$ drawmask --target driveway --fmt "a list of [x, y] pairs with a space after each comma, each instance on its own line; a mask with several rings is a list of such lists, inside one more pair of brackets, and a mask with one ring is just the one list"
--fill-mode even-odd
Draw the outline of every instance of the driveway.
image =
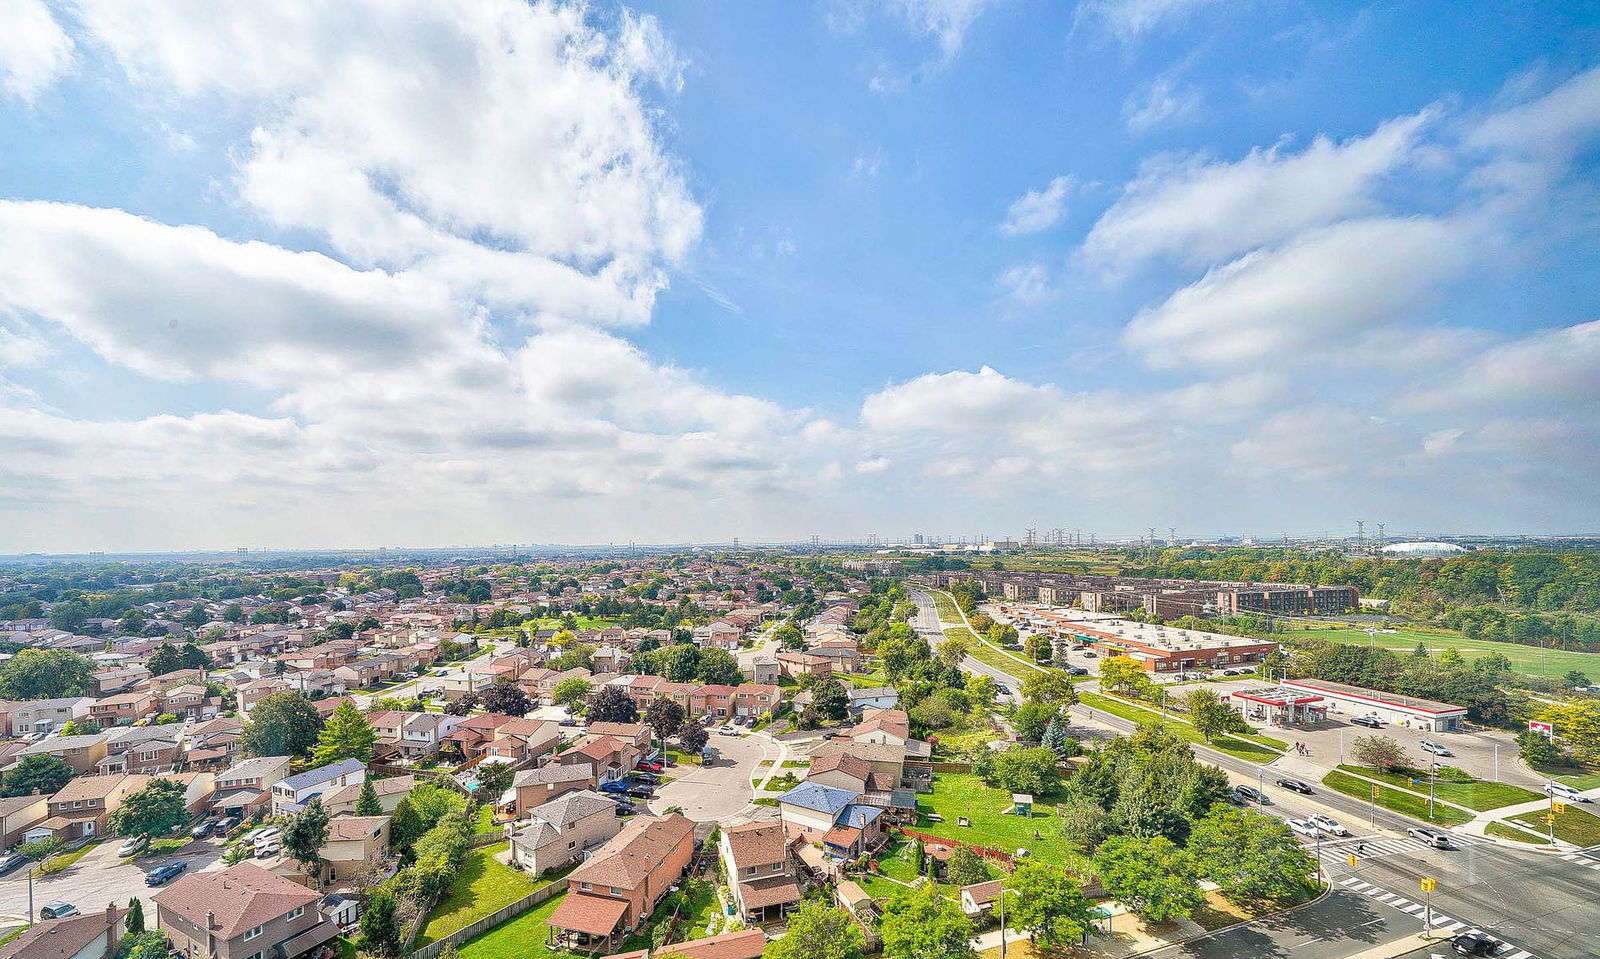
[[[131, 898], [138, 897], [146, 902], [146, 915], [153, 919], [150, 897], [165, 887], [147, 887], [143, 881], [146, 873], [165, 863], [181, 859], [189, 861], [189, 871], [204, 871], [220, 868], [221, 847], [212, 842], [191, 842], [174, 854], [140, 858], [125, 864], [115, 855], [121, 839], [113, 836], [96, 846], [68, 870], [53, 876], [35, 878], [33, 885], [33, 910], [53, 901], [63, 901], [76, 905], [84, 914], [103, 910], [106, 903], [114, 901], [120, 907], [125, 907]], [[19, 869], [0, 881], [0, 916], [26, 916], [29, 908], [28, 871]]]
[[697, 822], [721, 822], [746, 808], [754, 797], [752, 780], [761, 761], [765, 758], [777, 759], [778, 746], [765, 736], [730, 736], [714, 732], [708, 742], [717, 749], [717, 759], [711, 767], [681, 764], [668, 772], [678, 778], [662, 787], [648, 807], [658, 815], [673, 805], [682, 807], [686, 817]]

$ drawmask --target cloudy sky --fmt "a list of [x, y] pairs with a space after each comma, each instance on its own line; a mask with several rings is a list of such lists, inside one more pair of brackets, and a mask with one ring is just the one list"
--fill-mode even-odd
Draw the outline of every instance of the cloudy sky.
[[1277, 0], [812, 0], [711, 4], [526, 3], [521, 0], [0, 0], [0, 551], [760, 539], [1018, 533], [1026, 526], [1130, 534], [1152, 525], [1186, 534], [1345, 531], [1359, 518], [1397, 530], [1560, 531], [1600, 529], [1600, 16], [1590, 4]]

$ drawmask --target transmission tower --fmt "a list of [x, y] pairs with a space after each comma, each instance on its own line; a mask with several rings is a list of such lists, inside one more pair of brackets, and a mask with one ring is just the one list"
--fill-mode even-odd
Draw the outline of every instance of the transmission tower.
[[1365, 540], [1364, 521], [1356, 520], [1357, 529], [1358, 551], [1364, 551], [1365, 547]]
[[1036, 528], [1025, 528], [1025, 544], [1030, 547], [1034, 546], [1036, 542]]
[[1177, 543], [1176, 532], [1174, 527], [1169, 527], [1169, 535], [1167, 539], [1167, 544], [1169, 548], [1176, 547]]

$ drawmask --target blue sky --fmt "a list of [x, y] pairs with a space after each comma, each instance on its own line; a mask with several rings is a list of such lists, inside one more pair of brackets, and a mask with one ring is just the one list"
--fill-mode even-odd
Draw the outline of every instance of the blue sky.
[[911, 0], [706, 4], [284, 3], [274, 9], [151, 0], [21, 1], [0, 36], [0, 550], [684, 540], [1018, 533], [1025, 525], [1133, 534], [1151, 524], [1190, 533], [1343, 531], [1359, 518], [1403, 531], [1590, 531], [1600, 510], [1600, 301], [1595, 234], [1600, 127], [1600, 16], [1592, 4], [1230, 2], [1226, 0]]

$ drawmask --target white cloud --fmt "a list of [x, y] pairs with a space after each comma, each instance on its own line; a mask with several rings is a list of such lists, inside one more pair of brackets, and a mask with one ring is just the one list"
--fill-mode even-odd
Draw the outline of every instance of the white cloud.
[[1376, 218], [1344, 222], [1305, 234], [1275, 250], [1254, 252], [1213, 270], [1160, 305], [1140, 312], [1128, 325], [1123, 341], [1157, 367], [1178, 367], [1192, 362], [1215, 367], [1268, 361], [1320, 363], [1355, 336], [1408, 323], [1410, 312], [1427, 299], [1438, 283], [1457, 274], [1467, 262], [1472, 238], [1469, 227], [1456, 222], [1422, 218]]
[[1156, 78], [1129, 96], [1123, 104], [1122, 115], [1126, 128], [1135, 133], [1143, 133], [1158, 126], [1190, 118], [1199, 110], [1201, 99], [1200, 91], [1191, 85], [1181, 85], [1170, 76], [1163, 75]]
[[1056, 176], [1043, 189], [1027, 191], [1011, 205], [1000, 228], [1007, 235], [1033, 234], [1047, 230], [1059, 224], [1065, 215], [1066, 201], [1075, 184], [1074, 178], [1067, 176]]
[[75, 44], [53, 17], [43, 0], [0, 0], [0, 90], [25, 103], [32, 103], [40, 93], [71, 71]]
[[1402, 402], [1407, 409], [1424, 411], [1541, 409], [1581, 412], [1600, 424], [1600, 320], [1560, 328], [1544, 330], [1491, 346], [1464, 363], [1441, 372], [1406, 393]]
[[936, 39], [945, 57], [953, 57], [960, 49], [967, 31], [988, 6], [994, 5], [995, 0], [893, 0], [893, 6], [912, 28]]
[[1203, 264], [1291, 237], [1299, 232], [1379, 208], [1373, 192], [1383, 176], [1409, 161], [1419, 132], [1434, 113], [1427, 111], [1382, 123], [1371, 135], [1338, 142], [1319, 136], [1305, 150], [1292, 154], [1281, 144], [1268, 149], [1255, 149], [1238, 161], [1227, 162], [1196, 155], [1162, 156], [1146, 163], [1115, 204], [1100, 217], [1085, 239], [1082, 252], [1089, 263], [1112, 276], [1155, 257], [1174, 257], [1188, 264]]
[[1235, 466], [1243, 472], [1286, 478], [1319, 480], [1342, 474], [1369, 475], [1373, 463], [1388, 463], [1415, 450], [1419, 439], [1388, 422], [1357, 409], [1326, 404], [1284, 410], [1271, 417], [1230, 447]]
[[997, 279], [997, 284], [1005, 298], [1020, 306], [1035, 306], [1048, 302], [1056, 297], [1059, 291], [1052, 285], [1047, 268], [1037, 263], [1013, 265], [1003, 271]]
[[1080, 15], [1087, 15], [1101, 24], [1104, 29], [1124, 42], [1130, 42], [1153, 30], [1178, 24], [1200, 8], [1216, 3], [1220, 0], [1087, 0], [1079, 6]]
[[872, 179], [877, 177], [882, 171], [886, 163], [886, 153], [879, 148], [870, 152], [857, 155], [853, 161], [851, 173], [853, 177], [860, 179]]

